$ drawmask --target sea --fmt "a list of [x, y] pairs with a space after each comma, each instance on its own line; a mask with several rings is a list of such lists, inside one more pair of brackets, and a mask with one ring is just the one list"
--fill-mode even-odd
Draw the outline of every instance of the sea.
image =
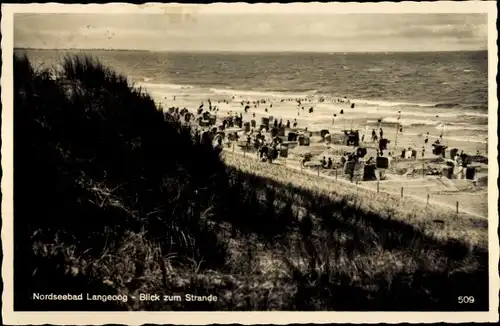
[[403, 53], [202, 53], [90, 50], [33, 50], [17, 49], [16, 53], [25, 52], [38, 68], [53, 68], [64, 55], [70, 53], [85, 53], [95, 57], [129, 78], [132, 82], [155, 93], [189, 90], [193, 94], [198, 92], [214, 96], [224, 95], [228, 96], [272, 98], [276, 99], [294, 97], [323, 98], [321, 104], [326, 111], [331, 103], [331, 113], [337, 110], [332, 101], [341, 98], [356, 104], [356, 113], [374, 117], [369, 123], [377, 123], [376, 116], [387, 124], [399, 123], [407, 127], [426, 127], [421, 130], [433, 130], [435, 136], [443, 130], [456, 139], [486, 144], [488, 129], [488, 51]]

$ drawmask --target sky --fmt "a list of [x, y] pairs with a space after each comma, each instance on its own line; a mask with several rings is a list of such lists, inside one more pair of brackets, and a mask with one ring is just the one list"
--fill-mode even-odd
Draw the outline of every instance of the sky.
[[344, 14], [309, 12], [236, 12], [232, 14], [215, 12], [189, 14], [172, 12], [167, 14], [74, 14], [14, 14], [14, 47], [57, 49], [71, 48], [94, 49], [126, 49], [160, 51], [220, 51], [253, 52], [281, 51], [348, 52], [435, 51], [487, 50], [487, 14]]

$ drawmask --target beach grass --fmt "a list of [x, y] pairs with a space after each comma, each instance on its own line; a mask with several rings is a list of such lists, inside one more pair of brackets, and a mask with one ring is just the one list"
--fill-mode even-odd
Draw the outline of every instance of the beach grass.
[[[277, 166], [226, 153], [222, 155], [193, 135], [193, 131], [161, 111], [149, 95], [129, 84], [125, 78], [90, 57], [74, 56], [64, 58], [60, 70], [55, 76], [48, 71], [34, 70], [27, 56], [16, 56], [14, 62], [14, 276], [14, 310], [351, 310], [427, 310], [488, 310], [488, 254], [486, 242], [487, 222], [448, 213], [379, 194], [360, 192]], [[32, 293], [91, 293], [128, 295], [129, 301], [32, 301]], [[185, 300], [149, 301], [132, 300], [142, 294], [217, 295], [218, 301], [190, 302]], [[457, 297], [474, 295], [475, 303], [465, 308], [457, 303]]]

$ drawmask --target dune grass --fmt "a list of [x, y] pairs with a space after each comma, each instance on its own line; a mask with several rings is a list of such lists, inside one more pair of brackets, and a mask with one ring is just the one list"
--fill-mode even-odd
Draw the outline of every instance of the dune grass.
[[[14, 285], [16, 310], [434, 310], [464, 310], [457, 302], [458, 295], [475, 296], [475, 304], [465, 307], [470, 310], [488, 310], [487, 250], [479, 238], [488, 226], [474, 221], [446, 223], [438, 232], [428, 212], [388, 201], [380, 205], [380, 198], [356, 198], [337, 189], [310, 187], [313, 181], [244, 158], [224, 157], [199, 140], [190, 129], [161, 111], [147, 94], [127, 83], [126, 79], [92, 58], [79, 56], [65, 57], [55, 79], [49, 71], [35, 71], [26, 56], [15, 56], [14, 65]], [[129, 297], [128, 302], [70, 301], [35, 301], [30, 299], [34, 292], [45, 293], [123, 294]], [[217, 302], [141, 301], [130, 299], [142, 293], [216, 295]], [[460, 235], [461, 226], [469, 235], [476, 231], [477, 236]]]

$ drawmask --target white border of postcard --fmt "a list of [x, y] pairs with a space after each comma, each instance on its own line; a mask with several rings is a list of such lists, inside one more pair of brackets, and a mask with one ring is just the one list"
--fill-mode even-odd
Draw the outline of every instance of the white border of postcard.
[[[2, 162], [3, 176], [1, 186], [3, 196], [2, 207], [3, 214], [2, 243], [4, 252], [2, 275], [4, 287], [2, 312], [4, 323], [9, 325], [44, 324], [71, 325], [124, 324], [128, 325], [150, 323], [185, 324], [196, 325], [217, 323], [222, 324], [233, 323], [248, 324], [329, 323], [344, 322], [348, 323], [451, 322], [498, 322], [499, 292], [498, 262], [499, 258], [499, 244], [497, 232], [498, 222], [498, 189], [495, 181], [498, 177], [497, 148], [497, 115], [498, 105], [496, 89], [496, 79], [498, 58], [496, 45], [497, 35], [496, 25], [497, 13], [495, 1], [479, 1], [458, 2], [444, 1], [446, 2], [358, 3], [313, 3], [271, 4], [219, 3], [207, 5], [169, 4], [154, 3], [145, 5], [117, 4], [93, 5], [65, 4], [2, 4], [2, 75], [1, 79], [2, 117]], [[13, 59], [13, 13], [106, 13], [163, 14], [171, 11], [193, 13], [204, 11], [223, 13], [272, 11], [281, 12], [383, 13], [488, 13], [489, 121], [489, 206], [489, 278], [490, 290], [489, 312], [14, 312], [13, 307], [13, 127], [12, 63]]]

